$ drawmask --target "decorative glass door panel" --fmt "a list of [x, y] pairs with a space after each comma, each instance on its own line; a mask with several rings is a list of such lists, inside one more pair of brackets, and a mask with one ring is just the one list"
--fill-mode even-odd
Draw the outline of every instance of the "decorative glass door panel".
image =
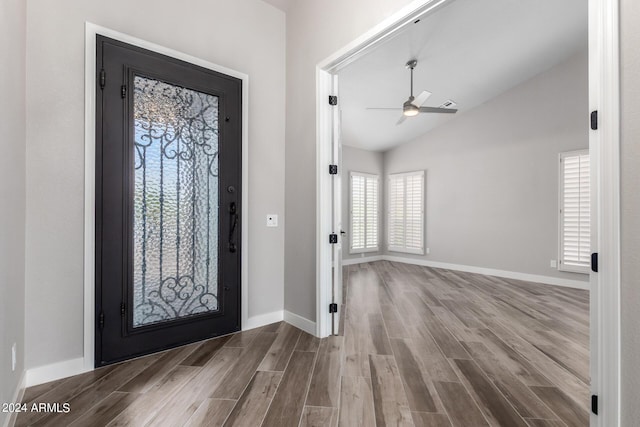
[[237, 78], [98, 35], [96, 47], [96, 230], [95, 263], [96, 273], [95, 364], [101, 366], [240, 330], [242, 211], [242, 81]]
[[141, 76], [134, 76], [134, 130], [135, 152], [134, 229], [133, 326], [138, 327], [150, 324], [218, 310], [218, 112], [218, 97]]

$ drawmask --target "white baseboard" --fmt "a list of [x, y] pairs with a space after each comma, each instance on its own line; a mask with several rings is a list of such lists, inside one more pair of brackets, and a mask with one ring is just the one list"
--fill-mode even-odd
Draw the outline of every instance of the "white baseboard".
[[57, 380], [86, 372], [90, 370], [85, 367], [84, 358], [80, 357], [81, 358], [72, 359], [43, 366], [29, 369], [26, 372], [26, 387], [42, 384], [50, 381]]
[[243, 326], [242, 331], [252, 329], [270, 324], [284, 320], [284, 314], [283, 310], [273, 312], [255, 316], [248, 318], [246, 324]]
[[[26, 387], [29, 387], [83, 373], [93, 369], [85, 368], [84, 358], [81, 357], [26, 370], [25, 381]], [[250, 317], [243, 327], [243, 330], [251, 329], [277, 322], [284, 320], [284, 315], [282, 310], [277, 311], [256, 316]]]
[[343, 266], [352, 265], [371, 262], [384, 260], [382, 255], [376, 255], [374, 256], [368, 256], [356, 258], [344, 259], [342, 260], [342, 264]]
[[[23, 371], [21, 376], [17, 387], [13, 395], [12, 400], [5, 403], [17, 403], [22, 401], [26, 387], [26, 371]], [[6, 419], [2, 427], [13, 427], [16, 421], [18, 413], [13, 411]]]
[[311, 321], [296, 314], [285, 310], [284, 313], [284, 321], [316, 337], [316, 322]]
[[539, 283], [558, 286], [574, 288], [586, 290], [590, 290], [590, 283], [577, 280], [567, 279], [548, 276], [530, 274], [473, 266], [460, 265], [420, 259], [407, 258], [395, 256], [384, 255], [382, 258], [388, 261], [425, 266], [429, 267], [474, 273], [505, 278]]

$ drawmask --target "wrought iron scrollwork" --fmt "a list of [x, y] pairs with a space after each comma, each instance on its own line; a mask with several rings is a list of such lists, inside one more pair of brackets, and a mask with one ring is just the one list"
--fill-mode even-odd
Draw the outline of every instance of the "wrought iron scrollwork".
[[217, 250], [218, 242], [218, 97], [137, 75], [134, 82], [134, 168], [135, 180], [134, 203], [134, 308], [133, 323], [135, 327], [218, 310]]

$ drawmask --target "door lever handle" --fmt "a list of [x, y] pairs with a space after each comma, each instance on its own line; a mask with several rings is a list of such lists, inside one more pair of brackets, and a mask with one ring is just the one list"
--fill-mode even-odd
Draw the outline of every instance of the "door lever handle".
[[229, 209], [231, 224], [229, 236], [229, 251], [234, 254], [237, 250], [237, 246], [235, 242], [235, 231], [237, 227], [238, 219], [237, 209], [235, 202], [230, 202]]

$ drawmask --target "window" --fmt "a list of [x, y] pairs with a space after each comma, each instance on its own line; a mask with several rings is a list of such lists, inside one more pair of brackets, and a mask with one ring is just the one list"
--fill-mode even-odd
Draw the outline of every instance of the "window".
[[424, 171], [389, 175], [389, 199], [388, 222], [388, 249], [392, 251], [419, 254], [424, 254]]
[[379, 216], [378, 212], [379, 176], [365, 173], [350, 172], [351, 196], [351, 242], [350, 253], [369, 252], [378, 251], [378, 220]]
[[560, 251], [559, 270], [572, 272], [589, 273], [590, 263], [590, 161], [588, 150], [560, 153], [560, 171], [559, 175], [560, 191]]

